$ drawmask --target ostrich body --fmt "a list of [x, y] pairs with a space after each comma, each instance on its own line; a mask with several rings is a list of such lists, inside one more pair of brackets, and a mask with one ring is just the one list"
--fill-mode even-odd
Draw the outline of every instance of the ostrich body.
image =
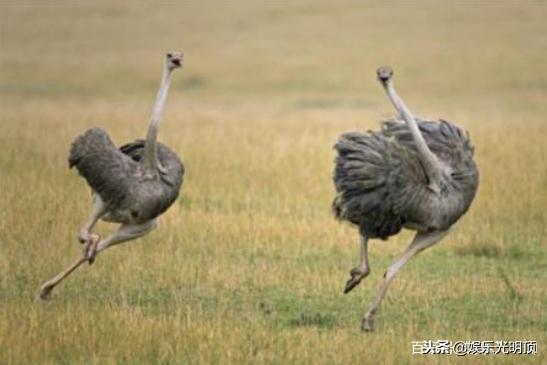
[[474, 149], [468, 137], [455, 125], [446, 121], [426, 121], [414, 118], [402, 100], [395, 92], [392, 79], [393, 72], [390, 68], [382, 67], [377, 72], [379, 80], [402, 120], [398, 119], [384, 122], [380, 131], [364, 133], [355, 132], [343, 134], [334, 147], [338, 154], [335, 165], [334, 179], [337, 195], [333, 203], [333, 210], [338, 219], [348, 221], [358, 226], [361, 237], [360, 265], [352, 269], [344, 291], [348, 293], [370, 273], [367, 245], [369, 239], [379, 238], [384, 240], [405, 228], [417, 231], [416, 236], [403, 255], [387, 269], [377, 295], [362, 321], [362, 330], [373, 330], [375, 315], [391, 281], [402, 266], [417, 253], [439, 242], [469, 208], [478, 187], [479, 175], [473, 159]]
[[[79, 241], [85, 245], [84, 256], [63, 272], [43, 285], [39, 293], [40, 299], [45, 299], [56, 285], [84, 262], [92, 263], [98, 253], [114, 245], [140, 237], [148, 233], [156, 227], [156, 219], [171, 206], [178, 196], [183, 181], [184, 167], [176, 154], [167, 147], [157, 141], [158, 130], [173, 71], [182, 66], [182, 54], [177, 52], [168, 52], [166, 57], [162, 80], [151, 117], [146, 140], [137, 140], [117, 148], [104, 130], [97, 128], [91, 128], [76, 138], [71, 147], [68, 159], [70, 169], [74, 166], [92, 189], [94, 204], [88, 220], [82, 228], [79, 235]], [[103, 239], [90, 232], [99, 219], [109, 222], [120, 223], [120, 228], [113, 234]]]

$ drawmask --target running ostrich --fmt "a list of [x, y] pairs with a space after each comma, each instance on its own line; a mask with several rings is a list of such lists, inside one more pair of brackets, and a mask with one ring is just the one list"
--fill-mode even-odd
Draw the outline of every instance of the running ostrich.
[[374, 318], [390, 284], [399, 270], [417, 253], [439, 242], [469, 208], [478, 187], [479, 175], [473, 159], [474, 149], [467, 134], [455, 125], [444, 120], [434, 121], [416, 120], [395, 91], [392, 80], [393, 72], [388, 66], [377, 69], [377, 77], [401, 118], [384, 122], [380, 131], [364, 133], [355, 132], [343, 134], [334, 147], [338, 154], [335, 164], [334, 179], [337, 195], [333, 203], [333, 210], [338, 219], [348, 221], [358, 226], [361, 238], [360, 251], [360, 264], [351, 271], [343, 293], [348, 293], [360, 283], [370, 272], [367, 247], [369, 239], [378, 238], [384, 240], [405, 228], [417, 231], [416, 235], [408, 248], [387, 270], [375, 298], [362, 320], [361, 329], [368, 332], [374, 330]]
[[[80, 175], [84, 177], [93, 192], [93, 208], [87, 221], [80, 231], [78, 240], [85, 245], [83, 257], [57, 276], [42, 285], [39, 292], [39, 299], [46, 299], [54, 287], [84, 262], [93, 263], [98, 253], [114, 245], [144, 236], [155, 228], [157, 217], [167, 210], [177, 198], [183, 180], [184, 168], [176, 154], [167, 147], [157, 141], [158, 129], [173, 71], [182, 66], [182, 52], [167, 52], [161, 84], [151, 116], [146, 140], [137, 140], [117, 148], [103, 129], [91, 128], [76, 138], [71, 147], [68, 159], [70, 168], [76, 167]], [[119, 229], [111, 235], [103, 239], [91, 232], [99, 218], [108, 222], [121, 223]]]

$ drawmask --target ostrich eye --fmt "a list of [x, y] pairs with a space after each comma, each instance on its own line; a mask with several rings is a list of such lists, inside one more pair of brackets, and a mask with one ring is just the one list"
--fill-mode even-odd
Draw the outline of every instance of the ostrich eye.
[[172, 58], [172, 53], [167, 53], [167, 57], [170, 58]]

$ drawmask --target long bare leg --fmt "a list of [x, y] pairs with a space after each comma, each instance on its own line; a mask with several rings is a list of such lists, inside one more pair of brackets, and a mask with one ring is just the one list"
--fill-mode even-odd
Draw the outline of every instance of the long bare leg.
[[362, 321], [361, 329], [365, 331], [372, 331], [374, 328], [374, 317], [387, 291], [389, 285], [399, 270], [417, 253], [439, 242], [450, 230], [446, 230], [444, 231], [435, 231], [426, 233], [420, 232], [417, 233], [412, 242], [399, 259], [394, 262], [387, 270], [384, 275], [384, 278], [380, 286], [376, 297], [370, 306]]
[[99, 236], [91, 234], [92, 240], [91, 248], [86, 255], [78, 260], [62, 272], [42, 285], [39, 292], [38, 297], [40, 299], [46, 299], [56, 285], [57, 285], [67, 277], [80, 266], [85, 262], [94, 260], [98, 252], [100, 252], [113, 245], [132, 240], [147, 234], [156, 227], [156, 219], [140, 224], [124, 224], [113, 234], [108, 237], [97, 242]]
[[88, 219], [80, 231], [78, 239], [82, 244], [87, 243], [91, 241], [91, 230], [94, 226], [100, 217], [104, 215], [106, 211], [106, 204], [102, 200], [98, 194], [94, 194], [93, 201], [93, 207]]
[[[36, 299], [41, 299], [43, 300], [47, 299], [54, 287], [67, 277], [80, 266], [84, 263], [88, 261], [87, 257], [83, 256], [66, 269], [54, 277], [43, 284], [40, 288], [38, 295]], [[100, 239], [98, 235], [91, 235], [91, 246], [96, 246], [99, 239]]]
[[156, 228], [157, 224], [156, 218], [141, 224], [123, 224], [119, 229], [119, 230], [112, 235], [100, 241], [96, 246], [94, 250], [90, 250], [87, 258], [90, 260], [94, 260], [95, 256], [100, 252], [114, 245], [141, 237], [145, 235], [151, 231]]
[[348, 293], [362, 281], [370, 272], [370, 268], [368, 260], [368, 237], [365, 235], [361, 235], [360, 250], [360, 263], [358, 267], [352, 268], [350, 272], [351, 278], [347, 282], [343, 293]]

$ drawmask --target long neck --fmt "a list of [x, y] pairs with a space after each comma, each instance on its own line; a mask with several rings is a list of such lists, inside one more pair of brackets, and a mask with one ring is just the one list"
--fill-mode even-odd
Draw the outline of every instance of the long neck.
[[440, 164], [437, 158], [428, 147], [423, 137], [413, 116], [402, 100], [395, 91], [391, 80], [384, 84], [386, 92], [393, 105], [400, 115], [406, 122], [414, 139], [419, 156], [430, 182], [430, 187], [436, 190], [438, 189], [441, 176], [441, 171]]
[[146, 170], [152, 171], [156, 169], [158, 161], [157, 158], [157, 138], [159, 125], [167, 96], [171, 78], [171, 71], [166, 67], [164, 67], [163, 75], [159, 91], [158, 91], [151, 117], [145, 144], [145, 149], [143, 161]]

